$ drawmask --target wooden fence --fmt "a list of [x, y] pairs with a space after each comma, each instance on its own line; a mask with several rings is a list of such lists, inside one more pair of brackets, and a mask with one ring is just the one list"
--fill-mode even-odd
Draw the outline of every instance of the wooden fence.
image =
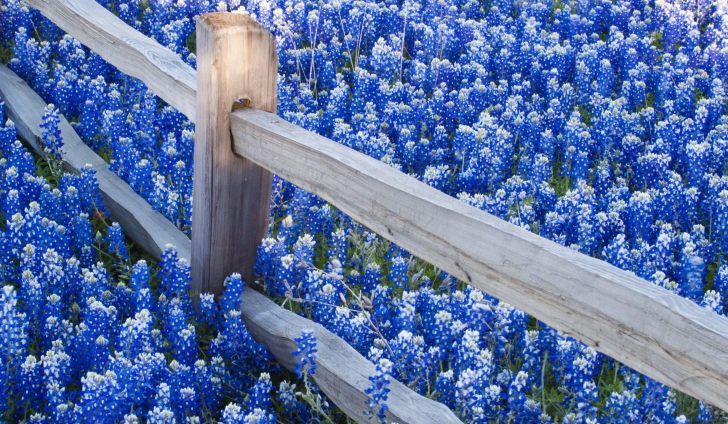
[[[242, 296], [241, 314], [254, 339], [262, 343], [284, 367], [294, 370], [297, 359], [290, 354], [297, 348], [295, 340], [304, 329], [313, 329], [318, 340], [317, 371], [314, 378], [323, 391], [351, 417], [360, 422], [369, 422], [365, 413], [369, 397], [364, 392], [370, 384], [368, 377], [375, 373], [375, 366], [341, 339], [321, 326], [282, 308], [255, 290], [246, 290]], [[99, 187], [107, 208], [132, 240], [159, 259], [167, 243], [177, 246], [179, 257], [189, 260], [191, 256], [191, 241], [162, 215], [154, 210], [121, 179], [109, 169], [107, 163], [85, 145], [66, 120], [62, 117], [60, 125], [64, 146], [64, 166], [67, 171], [78, 174], [87, 165], [96, 170]], [[6, 111], [15, 124], [21, 137], [40, 155], [44, 155], [41, 135], [43, 130], [40, 126], [46, 104], [19, 76], [0, 64], [0, 97], [5, 101]], [[444, 423], [461, 423], [451, 411], [442, 404], [420, 396], [399, 382], [392, 381], [390, 385], [388, 421], [403, 423], [422, 423], [432, 419]]]
[[[220, 293], [224, 275], [239, 271], [250, 281], [255, 248], [266, 230], [270, 173], [276, 174], [324, 198], [362, 224], [423, 259], [478, 288], [509, 303], [644, 374], [728, 411], [728, 320], [689, 301], [615, 267], [542, 238], [452, 198], [369, 157], [286, 122], [275, 115], [276, 58], [272, 38], [257, 24], [242, 15], [210, 14], [197, 19], [198, 64], [197, 73], [166, 49], [136, 32], [92, 0], [26, 0], [56, 24], [123, 71], [142, 80], [161, 97], [196, 122], [195, 172], [192, 259], [194, 288]], [[251, 331], [285, 365], [291, 368], [291, 333], [286, 331], [285, 312], [253, 291], [247, 291], [242, 312]], [[358, 381], [351, 366], [342, 361], [337, 383], [321, 387], [345, 411], [361, 421], [362, 383], [343, 396], [340, 392], [342, 381]], [[322, 350], [335, 357], [345, 347], [337, 337], [321, 337], [316, 326]], [[389, 420], [402, 422], [457, 421], [448, 409], [440, 418], [415, 419], [389, 415]], [[326, 373], [337, 367], [330, 361]]]

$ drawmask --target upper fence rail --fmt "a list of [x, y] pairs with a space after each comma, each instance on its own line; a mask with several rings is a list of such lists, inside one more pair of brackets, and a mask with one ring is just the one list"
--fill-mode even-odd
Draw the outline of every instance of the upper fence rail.
[[[241, 108], [229, 114], [236, 153], [325, 199], [377, 233], [466, 282], [519, 308], [555, 328], [655, 379], [728, 411], [728, 320], [685, 299], [607, 263], [581, 254], [531, 233], [450, 197], [369, 157], [284, 121], [273, 113]], [[91, 0], [26, 0], [58, 25], [120, 69], [142, 80], [165, 100], [193, 119], [195, 102], [194, 71], [151, 40], [141, 42], [138, 34], [119, 20], [113, 25], [99, 24], [108, 21], [111, 14]], [[133, 54], [137, 62], [128, 70], [130, 60], [120, 53]], [[177, 93], [174, 87], [185, 86], [184, 94]]]
[[688, 300], [605, 262], [579, 253], [527, 231], [449, 196], [368, 156], [287, 122], [275, 115], [252, 109], [241, 109], [231, 113], [234, 150], [285, 179], [327, 200], [354, 219], [387, 239], [463, 281], [517, 307], [553, 327], [653, 378], [722, 408], [728, 409], [728, 320]]
[[197, 83], [195, 70], [184, 62], [173, 52], [130, 27], [94, 0], [27, 0], [28, 4], [50, 19], [59, 27], [123, 72], [141, 80], [155, 93], [194, 122], [196, 118]]
[[[101, 195], [108, 210], [121, 225], [129, 236], [137, 242], [142, 248], [156, 256], [162, 255], [165, 245], [171, 243], [183, 250], [185, 242], [189, 244], [189, 239], [160, 213], [156, 211], [115, 173], [109, 169], [109, 165], [90, 148], [81, 139], [65, 119], [61, 119], [59, 125], [63, 136], [64, 168], [71, 173], [79, 174], [84, 167], [89, 166], [96, 171], [96, 177]], [[19, 133], [40, 156], [44, 154], [42, 135], [44, 131], [41, 127], [44, 109], [47, 105], [22, 79], [9, 69], [0, 64], [0, 93], [6, 104], [6, 112], [14, 123]]]

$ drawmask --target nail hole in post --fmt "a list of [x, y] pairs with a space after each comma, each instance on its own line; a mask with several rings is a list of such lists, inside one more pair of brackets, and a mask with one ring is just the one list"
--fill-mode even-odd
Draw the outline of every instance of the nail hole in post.
[[246, 97], [242, 96], [239, 96], [234, 103], [233, 102], [232, 109], [233, 111], [237, 109], [248, 107], [251, 107], [252, 104], [250, 99]]

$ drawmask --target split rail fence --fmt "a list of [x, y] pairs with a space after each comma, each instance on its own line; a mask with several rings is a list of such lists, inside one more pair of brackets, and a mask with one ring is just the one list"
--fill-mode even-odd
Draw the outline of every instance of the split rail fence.
[[[176, 243], [182, 257], [191, 259], [194, 291], [221, 293], [224, 277], [239, 271], [247, 282], [254, 281], [253, 266], [259, 242], [267, 235], [271, 181], [273, 173], [319, 196], [376, 233], [465, 282], [515, 306], [551, 326], [657, 380], [728, 411], [728, 319], [609, 264], [568, 249], [461, 202], [374, 159], [287, 122], [276, 115], [277, 58], [273, 36], [246, 15], [211, 13], [197, 19], [197, 73], [169, 50], [131, 28], [93, 0], [25, 0], [54, 23], [122, 71], [145, 82], [150, 89], [196, 124], [193, 229], [191, 242], [149, 206], [131, 207], [141, 200], [100, 162], [100, 186], [112, 213], [135, 241], [157, 256], [166, 242]], [[368, 397], [364, 392], [375, 367], [341, 339], [312, 322], [283, 309], [254, 290], [245, 291], [241, 313], [254, 338], [266, 346], [283, 366], [294, 368], [295, 339], [303, 328], [314, 328], [319, 342], [317, 381], [324, 392], [350, 416], [360, 422], [368, 422], [363, 408]], [[445, 405], [420, 396], [394, 381], [386, 420], [393, 422], [460, 422]], [[30, 90], [0, 68], [0, 91], [14, 120], [28, 123], [21, 133], [26, 139], [39, 140], [42, 100], [21, 118], [11, 93]], [[68, 157], [69, 169], [80, 167], [79, 160]]]

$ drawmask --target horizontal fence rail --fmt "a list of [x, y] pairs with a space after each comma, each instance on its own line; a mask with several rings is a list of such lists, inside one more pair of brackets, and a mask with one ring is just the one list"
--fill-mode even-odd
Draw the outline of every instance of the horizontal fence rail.
[[[67, 121], [62, 116], [59, 125], [64, 142], [63, 151], [64, 169], [79, 175], [82, 168], [89, 165], [95, 170], [100, 192], [109, 211], [125, 230], [128, 236], [135, 240], [143, 249], [158, 257], [169, 242], [179, 247], [190, 240], [159, 212], [153, 210], [151, 206], [109, 168], [108, 164], [83, 142]], [[40, 156], [44, 154], [41, 123], [46, 103], [19, 77], [7, 67], [0, 65], [0, 96], [5, 100], [7, 114], [15, 124], [19, 133]]]
[[[294, 369], [298, 359], [291, 354], [297, 347], [295, 340], [303, 329], [313, 329], [318, 340], [317, 369], [314, 378], [323, 391], [349, 416], [363, 423], [369, 422], [366, 412], [369, 398], [364, 392], [370, 384], [368, 377], [375, 374], [375, 365], [363, 357], [344, 341], [318, 324], [280, 307], [262, 294], [249, 289], [242, 295], [241, 315], [254, 339], [264, 344], [280, 364], [290, 370]], [[63, 158], [66, 169], [77, 174], [87, 163], [97, 170], [97, 178], [107, 207], [114, 218], [119, 221], [127, 235], [148, 252], [159, 259], [166, 243], [174, 244], [180, 257], [189, 261], [191, 257], [191, 240], [158, 212], [153, 211], [147, 202], [111, 171], [105, 161], [83, 143], [73, 128], [62, 117], [60, 127], [64, 143]], [[18, 129], [19, 133], [39, 155], [43, 155], [40, 126], [46, 104], [22, 79], [0, 64], [0, 96], [5, 101], [6, 110]], [[433, 420], [439, 423], [461, 423], [453, 413], [444, 405], [419, 395], [398, 381], [390, 381], [388, 420], [401, 423], [421, 423]]]
[[[371, 158], [284, 121], [273, 113], [241, 108], [229, 115], [236, 153], [329, 201], [356, 220], [416, 255], [476, 287], [511, 304], [644, 374], [728, 411], [728, 320], [614, 266], [563, 247], [452, 198]], [[165, 100], [193, 119], [196, 91], [185, 88], [183, 96], [173, 90], [178, 80], [176, 69], [187, 67], [181, 59], [169, 58], [159, 64], [158, 55], [145, 55], [144, 51], [156, 51], [157, 47], [138, 48], [140, 35], [128, 35], [135, 31], [118, 20], [110, 35], [103, 32], [94, 35], [73, 21], [75, 15], [83, 15], [90, 26], [104, 31], [97, 15], [111, 14], [99, 6], [92, 14], [84, 13], [81, 6], [93, 0], [27, 0], [65, 30], [123, 71], [128, 59], [118, 55], [128, 50], [137, 51], [134, 66], [146, 70], [132, 69], [128, 73], [141, 79]], [[111, 42], [98, 43], [93, 37], [112, 38]]]
[[196, 112], [196, 72], [173, 52], [130, 27], [94, 0], [26, 0], [28, 4], [39, 11], [67, 33], [95, 52], [122, 72], [141, 80], [156, 94], [182, 113], [190, 120], [194, 121]]
[[694, 303], [600, 260], [579, 253], [529, 232], [451, 197], [370, 157], [290, 123], [273, 114], [253, 109], [241, 109], [230, 113], [235, 151], [283, 178], [327, 200], [357, 221], [412, 253], [468, 283], [523, 310], [549, 325], [575, 338], [643, 373], [728, 411], [728, 320]]
[[[303, 329], [312, 329], [317, 339], [316, 370], [314, 377], [320, 388], [349, 416], [362, 423], [372, 423], [368, 416], [368, 402], [370, 397], [363, 392], [372, 384], [368, 378], [375, 374], [375, 365], [365, 359], [345, 341], [321, 326], [280, 307], [271, 300], [252, 290], [247, 290], [242, 296], [246, 317], [246, 325], [256, 340], [265, 338], [268, 342], [267, 347], [278, 361], [288, 369], [293, 369], [299, 358], [293, 358], [290, 353], [298, 347], [293, 339], [300, 336]], [[445, 405], [420, 396], [398, 381], [390, 378], [387, 406], [386, 423], [431, 423], [444, 424], [461, 422]]]

